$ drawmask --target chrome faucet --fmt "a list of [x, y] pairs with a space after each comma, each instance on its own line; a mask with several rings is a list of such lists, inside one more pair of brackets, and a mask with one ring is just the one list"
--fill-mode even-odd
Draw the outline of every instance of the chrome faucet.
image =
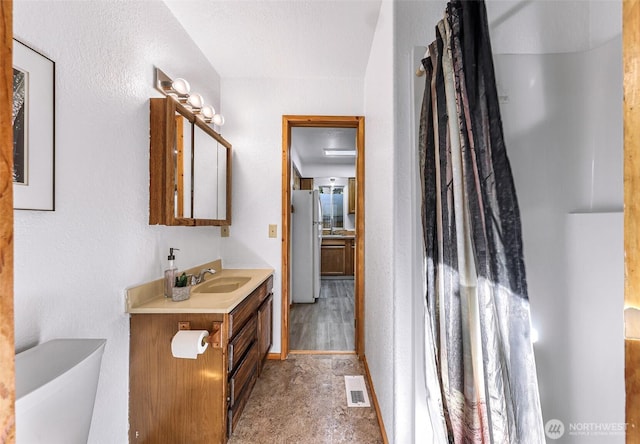
[[199, 274], [197, 276], [193, 275], [192, 278], [192, 285], [195, 285], [200, 283], [203, 281], [205, 274], [209, 273], [213, 275], [217, 272], [214, 269], [210, 268], [209, 269], [205, 269], [201, 270]]

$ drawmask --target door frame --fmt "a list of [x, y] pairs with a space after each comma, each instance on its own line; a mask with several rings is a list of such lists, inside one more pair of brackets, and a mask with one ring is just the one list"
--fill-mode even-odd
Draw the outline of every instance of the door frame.
[[282, 119], [282, 229], [281, 306], [281, 360], [286, 359], [289, 353], [289, 302], [290, 260], [291, 194], [292, 181], [290, 148], [291, 144], [291, 127], [324, 127], [353, 128], [357, 129], [356, 142], [356, 230], [354, 302], [355, 329], [354, 333], [355, 352], [361, 360], [364, 356], [364, 218], [365, 163], [364, 142], [364, 116], [331, 116], [297, 115], [284, 115]]
[[13, 234], [14, 230], [13, 189], [12, 177], [13, 165], [13, 131], [11, 119], [11, 107], [13, 92], [12, 80], [13, 76], [12, 60], [13, 28], [13, 3], [9, 1], [0, 1], [0, 69], [2, 73], [0, 85], [0, 274], [0, 338], [0, 428], [3, 432], [2, 442], [12, 443], [15, 439], [15, 378], [14, 359], [15, 355], [14, 324], [14, 245]]
[[640, 309], [640, 201], [637, 196], [640, 184], [640, 76], [637, 68], [640, 59], [640, 0], [623, 0], [622, 26], [623, 44], [623, 80], [624, 98], [623, 103], [624, 149], [624, 239], [625, 279], [625, 292], [624, 299], [625, 311], [625, 423], [632, 426], [626, 428], [626, 443], [640, 442], [640, 427], [634, 427], [640, 423], [640, 371], [638, 367], [640, 360], [640, 341], [635, 336], [640, 327], [640, 321], [635, 317], [626, 314]]

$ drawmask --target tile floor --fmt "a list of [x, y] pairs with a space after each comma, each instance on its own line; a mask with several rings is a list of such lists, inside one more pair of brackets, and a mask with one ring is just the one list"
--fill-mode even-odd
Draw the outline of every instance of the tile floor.
[[[285, 361], [267, 361], [262, 373], [255, 386], [229, 444], [334, 444], [351, 443], [373, 444], [383, 443], [373, 404], [371, 408], [347, 407], [344, 380], [344, 375], [364, 375], [363, 364], [353, 355], [292, 355]], [[371, 398], [371, 389], [367, 388]]]

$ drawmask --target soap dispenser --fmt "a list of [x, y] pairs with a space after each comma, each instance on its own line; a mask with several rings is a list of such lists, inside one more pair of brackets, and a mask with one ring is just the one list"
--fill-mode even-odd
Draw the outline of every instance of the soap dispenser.
[[164, 296], [168, 298], [172, 297], [173, 290], [172, 290], [175, 285], [175, 277], [177, 269], [175, 265], [175, 258], [174, 251], [180, 251], [176, 248], [170, 248], [170, 252], [168, 258], [168, 268], [164, 272]]

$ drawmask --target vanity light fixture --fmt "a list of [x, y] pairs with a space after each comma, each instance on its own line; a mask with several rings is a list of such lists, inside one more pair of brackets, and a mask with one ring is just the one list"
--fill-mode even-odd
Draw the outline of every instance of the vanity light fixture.
[[355, 157], [356, 155], [356, 150], [346, 149], [324, 149], [324, 155], [326, 156], [347, 157]]
[[218, 126], [223, 126], [225, 122], [225, 119], [223, 115], [219, 114], [215, 114], [213, 117], [213, 123], [217, 125]]
[[194, 113], [199, 113], [203, 107], [204, 103], [204, 99], [203, 98], [200, 94], [196, 93], [194, 93], [189, 96], [186, 103], [191, 109]]
[[190, 85], [185, 79], [179, 78], [172, 81], [167, 76], [166, 79], [158, 80], [159, 88], [160, 86], [161, 91], [167, 95], [175, 97], [179, 99], [186, 99], [189, 95], [190, 89]]
[[180, 78], [178, 78], [173, 81], [171, 85], [173, 90], [179, 95], [184, 96], [184, 95], [188, 95], [190, 91], [190, 86], [188, 82], [184, 79]]
[[206, 123], [210, 123], [216, 113], [214, 107], [210, 105], [204, 105], [201, 110], [201, 114]]
[[173, 80], [161, 70], [155, 67], [155, 88], [167, 96], [172, 97], [192, 111], [195, 115], [206, 123], [212, 123], [218, 126], [223, 126], [225, 119], [221, 114], [217, 114], [213, 106], [204, 103], [203, 97], [197, 93], [191, 93], [191, 89], [188, 81], [182, 78], [177, 78]]

